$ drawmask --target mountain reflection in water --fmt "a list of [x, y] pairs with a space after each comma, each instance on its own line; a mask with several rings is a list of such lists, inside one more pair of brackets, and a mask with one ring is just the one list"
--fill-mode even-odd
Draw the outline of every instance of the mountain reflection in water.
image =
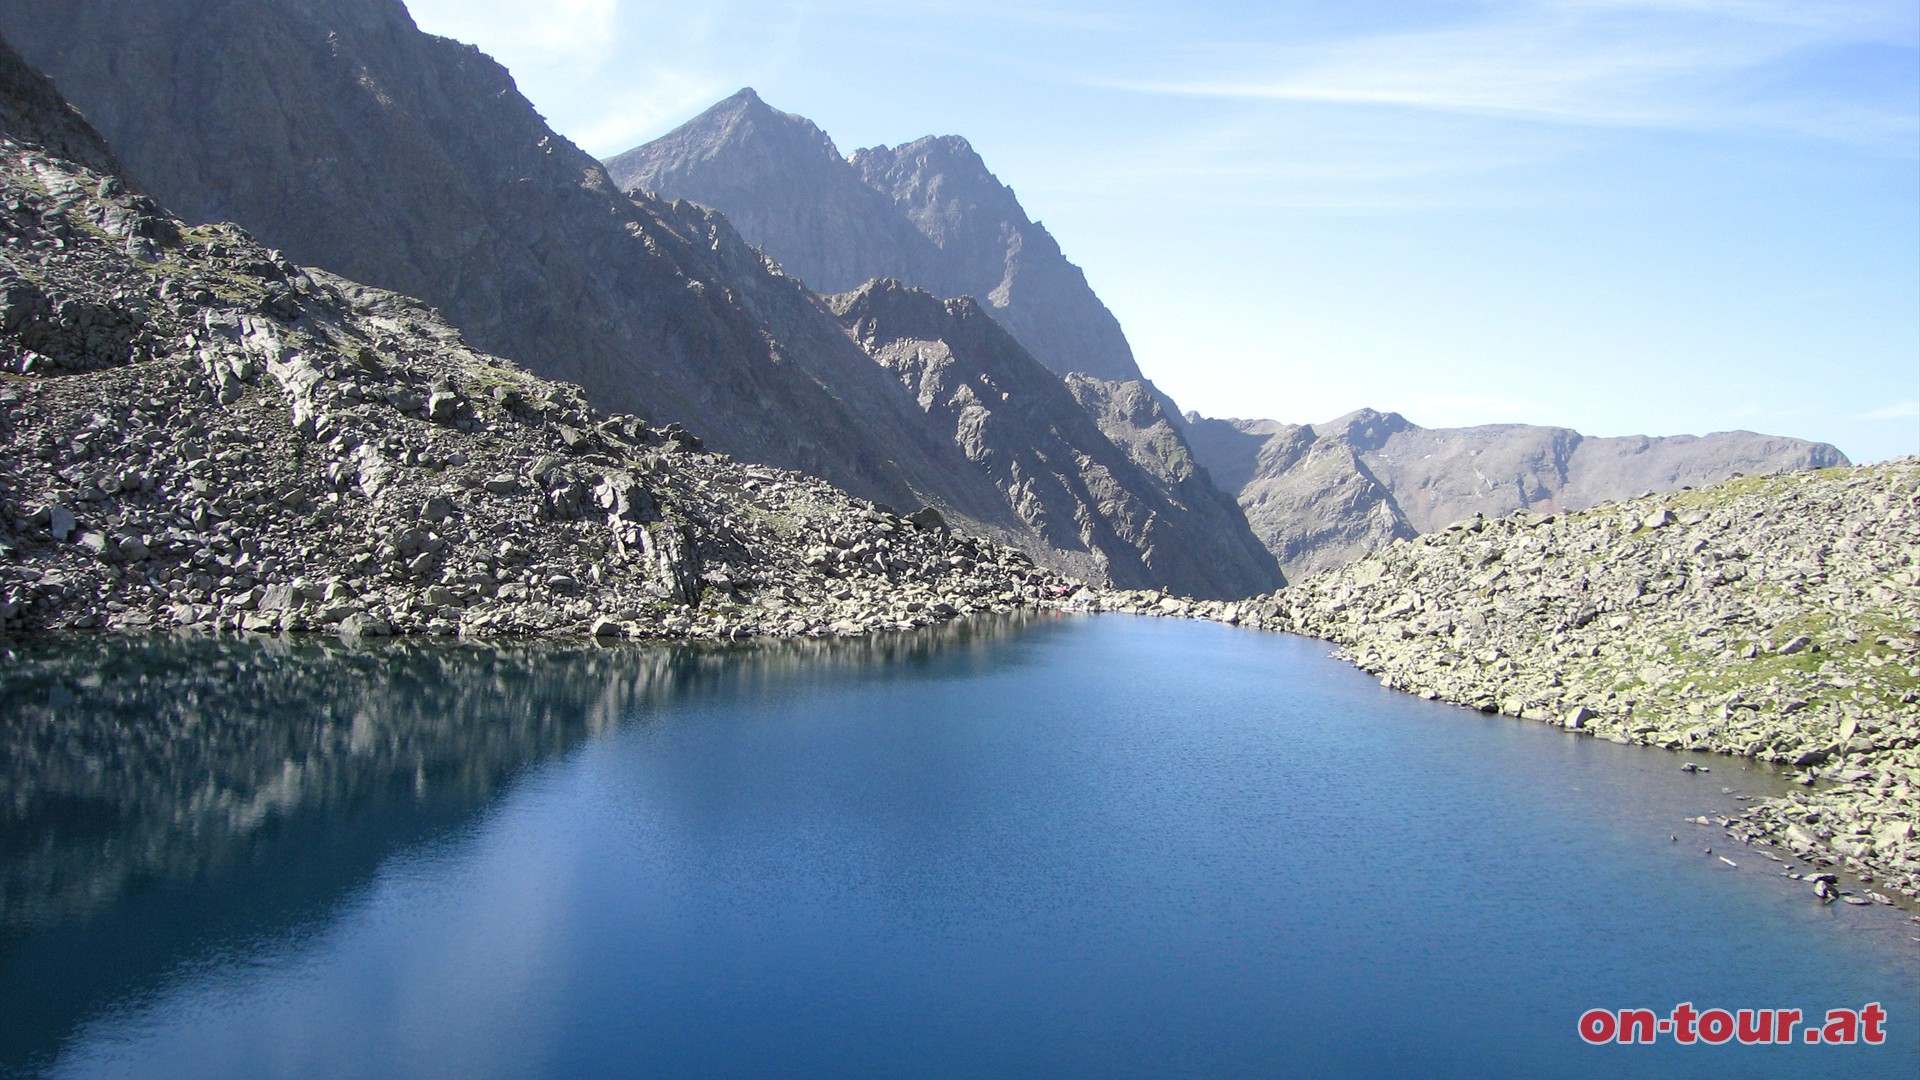
[[556, 756], [599, 732], [701, 695], [786, 683], [855, 679], [941, 656], [946, 664], [1020, 630], [1034, 615], [968, 619], [922, 631], [854, 639], [798, 639], [732, 649], [545, 643], [490, 645], [396, 641], [348, 645], [331, 639], [77, 637], [12, 642], [0, 650], [0, 1002], [0, 1070], [43, 1065], [79, 1022], [110, 1004], [148, 993], [178, 964], [210, 959], [318, 923], [400, 849], [461, 829], [525, 766]]

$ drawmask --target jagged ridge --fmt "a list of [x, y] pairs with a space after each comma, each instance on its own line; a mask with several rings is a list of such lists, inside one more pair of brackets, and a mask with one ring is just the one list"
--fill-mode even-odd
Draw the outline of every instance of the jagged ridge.
[[[1062, 382], [1040, 364], [971, 298], [944, 300], [886, 279], [829, 300], [853, 336], [885, 369], [895, 372], [921, 405], [1003, 492], [1007, 500], [1048, 546], [1084, 557], [1086, 565], [1065, 567], [1128, 588], [1164, 585], [1191, 596], [1240, 597], [1274, 588], [1282, 581], [1270, 556], [1255, 545], [1234, 543], [1245, 532], [1236, 510], [1204, 481], [1164, 483], [1139, 465], [1103, 433]], [[1135, 401], [1152, 398], [1136, 387]]]
[[844, 159], [827, 135], [803, 117], [775, 110], [748, 88], [717, 104], [667, 135], [608, 159], [608, 171], [622, 187], [696, 201], [726, 213], [746, 237], [822, 293], [849, 291], [872, 278], [895, 278], [943, 297], [973, 296], [1042, 363], [1057, 374], [1079, 371], [1122, 382], [1142, 378], [1118, 323], [1043, 226], [1029, 219], [1012, 191], [995, 178], [964, 138], [929, 137], [895, 148], [873, 146]]
[[771, 266], [716, 215], [696, 207], [622, 195], [598, 163], [544, 124], [501, 67], [472, 47], [418, 32], [398, 0], [266, 0], [246, 5], [152, 4], [139, 0], [76, 0], [0, 7], [0, 31], [55, 76], [157, 198], [193, 221], [234, 220], [299, 261], [428, 300], [486, 351], [512, 358], [544, 376], [581, 384], [597, 406], [689, 425], [722, 450], [825, 478], [857, 494], [908, 509], [927, 501], [990, 531], [1016, 527], [1011, 515], [947, 442], [934, 436], [898, 385], [848, 342], [818, 298]]

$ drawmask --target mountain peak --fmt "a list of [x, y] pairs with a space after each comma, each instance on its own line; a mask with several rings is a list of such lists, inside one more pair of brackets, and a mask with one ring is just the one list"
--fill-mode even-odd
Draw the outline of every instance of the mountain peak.
[[815, 170], [845, 165], [840, 153], [826, 133], [803, 116], [781, 111], [765, 102], [753, 88], [747, 86], [715, 104], [661, 138], [605, 160], [608, 172], [622, 189], [640, 188], [665, 195], [683, 186], [678, 179], [705, 162], [727, 157], [737, 165], [745, 160], [769, 168], [803, 161]]
[[1317, 424], [1313, 427], [1322, 434], [1345, 438], [1350, 444], [1365, 450], [1375, 450], [1394, 434], [1418, 428], [1397, 412], [1381, 412], [1369, 407], [1364, 407], [1323, 424]]

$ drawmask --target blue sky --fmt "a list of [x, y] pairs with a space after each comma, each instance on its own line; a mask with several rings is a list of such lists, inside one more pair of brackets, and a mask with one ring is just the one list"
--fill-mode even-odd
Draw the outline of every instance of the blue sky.
[[873, 0], [658, 2], [654, 0], [410, 0], [422, 28], [475, 43], [507, 65], [552, 126], [603, 157], [663, 133], [742, 85], [822, 126], [842, 149], [962, 133], [1055, 236], [1123, 323], [1145, 372], [1190, 410], [1315, 422], [1367, 405], [1431, 426], [1502, 422], [1560, 423], [1594, 435], [1697, 433], [1738, 428], [1831, 441], [1859, 462], [1920, 452], [1920, 6], [1909, 0], [1463, 0], [1153, 4], [994, 0], [926, 7]]

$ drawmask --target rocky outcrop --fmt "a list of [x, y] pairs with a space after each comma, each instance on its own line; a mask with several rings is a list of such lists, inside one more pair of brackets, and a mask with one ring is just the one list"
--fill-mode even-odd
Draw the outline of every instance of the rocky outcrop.
[[1188, 440], [1216, 483], [1235, 494], [1256, 536], [1272, 551], [1290, 577], [1296, 578], [1356, 559], [1393, 540], [1416, 535], [1387, 489], [1373, 474], [1352, 446], [1337, 438], [1320, 438], [1312, 427], [1265, 421], [1224, 421], [1189, 415]]
[[[853, 633], [937, 622], [968, 612], [1004, 609], [1073, 591], [1019, 553], [953, 534], [934, 511], [910, 519], [805, 475], [730, 460], [681, 427], [591, 409], [579, 387], [541, 379], [477, 349], [421, 302], [294, 264], [231, 225], [186, 226], [120, 181], [8, 132], [0, 133], [0, 262], [5, 279], [0, 341], [0, 630], [193, 628], [266, 632], [316, 630], [350, 637], [396, 633], [721, 638]], [[0, 86], [32, 78], [0, 45]], [[31, 98], [8, 94], [5, 117], [36, 111]], [[97, 143], [88, 160], [111, 160]]]
[[847, 340], [818, 298], [767, 262], [714, 213], [694, 206], [623, 195], [595, 160], [546, 127], [501, 67], [471, 47], [418, 32], [398, 0], [267, 0], [246, 4], [78, 0], [0, 7], [0, 31], [52, 75], [108, 139], [148, 193], [192, 222], [235, 221], [296, 261], [428, 300], [485, 351], [513, 358], [541, 376], [581, 384], [595, 406], [688, 425], [727, 453], [820, 476], [861, 496], [906, 508], [935, 501], [954, 519], [1014, 529], [1012, 517], [892, 380]]
[[[1215, 618], [1340, 642], [1342, 654], [1394, 689], [1624, 742], [1743, 756], [1793, 767], [1806, 792], [1757, 804], [1748, 815], [1720, 823], [1739, 838], [1772, 843], [1805, 862], [1849, 869], [1866, 881], [1920, 896], [1920, 458], [1879, 465], [1740, 479], [1700, 490], [1654, 495], [1570, 514], [1524, 511], [1499, 519], [1474, 518], [1410, 541], [1397, 540], [1367, 558], [1305, 580], [1272, 596], [1234, 605], [1087, 597], [1088, 604]], [[1814, 868], [1793, 871], [1819, 885]]]
[[1029, 219], [1012, 191], [996, 179], [964, 138], [927, 138], [896, 148], [874, 147], [844, 158], [825, 133], [807, 119], [768, 107], [751, 89], [743, 89], [662, 138], [607, 159], [608, 171], [622, 187], [698, 202], [724, 212], [747, 238], [823, 294], [852, 290], [872, 278], [894, 278], [942, 297], [974, 296], [1035, 358], [1057, 374], [1079, 371], [1115, 381], [1142, 378], [1120, 326], [1042, 225]]
[[1741, 431], [1695, 436], [1593, 438], [1565, 428], [1525, 425], [1497, 425], [1452, 429], [1423, 429], [1398, 414], [1363, 409], [1322, 425], [1294, 425], [1265, 420], [1218, 420], [1189, 415], [1187, 438], [1217, 484], [1236, 495], [1256, 533], [1294, 579], [1349, 562], [1393, 540], [1434, 531], [1474, 513], [1494, 518], [1522, 508], [1546, 512], [1584, 509], [1606, 501], [1716, 482], [1731, 476], [1846, 465], [1848, 460], [1831, 445]]
[[1059, 568], [1128, 588], [1163, 586], [1190, 595], [1228, 599], [1268, 591], [1282, 581], [1272, 558], [1252, 540], [1237, 509], [1192, 468], [1190, 458], [1140, 383], [1106, 397], [1116, 425], [1126, 423], [1141, 443], [1157, 448], [1165, 475], [1148, 472], [1102, 431], [1060, 380], [1039, 363], [970, 297], [947, 301], [885, 279], [829, 300], [854, 339], [913, 394], [920, 406], [993, 483], [1043, 543], [1074, 558]]

